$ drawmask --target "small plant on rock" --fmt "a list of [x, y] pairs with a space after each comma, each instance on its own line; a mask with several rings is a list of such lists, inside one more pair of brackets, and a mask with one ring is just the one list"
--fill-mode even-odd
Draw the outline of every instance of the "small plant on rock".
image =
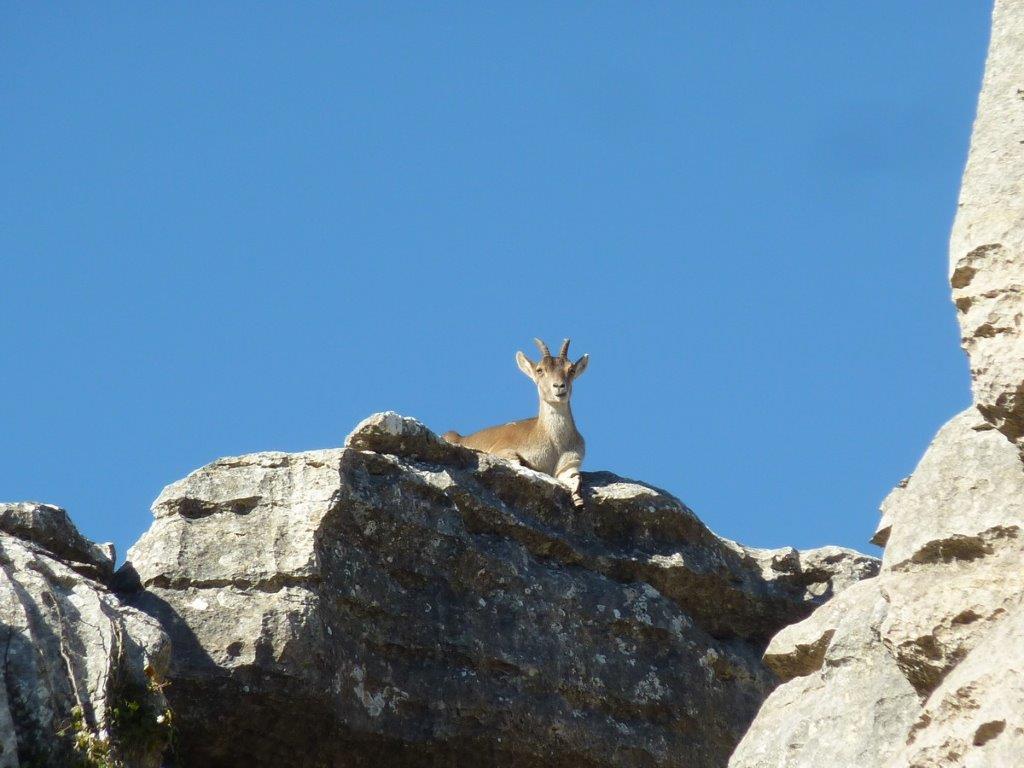
[[154, 702], [163, 701], [162, 692], [167, 683], [158, 683], [151, 677], [146, 685], [129, 685], [121, 687], [114, 698], [114, 704], [108, 711], [106, 727], [94, 732], [89, 726], [80, 705], [72, 708], [70, 725], [60, 730], [61, 735], [71, 735], [74, 761], [68, 768], [128, 768], [147, 756], [165, 753], [173, 744], [173, 714], [169, 707], [159, 708]]

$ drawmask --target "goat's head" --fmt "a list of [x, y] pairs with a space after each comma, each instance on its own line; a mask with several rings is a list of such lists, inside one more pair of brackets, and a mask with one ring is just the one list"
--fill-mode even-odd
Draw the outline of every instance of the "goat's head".
[[520, 370], [536, 383], [541, 399], [551, 404], [567, 403], [571, 395], [573, 382], [587, 367], [589, 356], [585, 354], [575, 362], [570, 362], [568, 355], [569, 339], [564, 340], [558, 357], [552, 356], [546, 344], [539, 339], [534, 339], [542, 355], [539, 362], [533, 362], [521, 351], [516, 353], [516, 360]]

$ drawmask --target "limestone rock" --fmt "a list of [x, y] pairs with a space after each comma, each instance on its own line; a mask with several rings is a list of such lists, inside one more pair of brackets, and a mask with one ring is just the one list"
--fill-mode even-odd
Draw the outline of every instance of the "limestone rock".
[[1005, 620], [999, 623], [949, 674], [931, 696], [910, 731], [908, 743], [891, 764], [891, 768], [942, 768], [953, 765], [969, 768], [984, 768], [1019, 765], [1024, 754], [1024, 619], [1024, 606], [1018, 601]]
[[216, 461], [166, 488], [154, 504], [154, 525], [132, 549], [119, 579], [124, 598], [159, 619], [174, 641], [168, 698], [177, 715], [181, 760], [189, 766], [280, 766], [301, 754], [303, 766], [363, 765], [624, 766], [721, 766], [775, 681], [759, 656], [770, 634], [878, 568], [878, 561], [837, 547], [808, 552], [750, 549], [714, 536], [686, 506], [663, 491], [603, 472], [585, 475], [588, 509], [577, 513], [565, 489], [552, 478], [443, 441], [413, 419], [387, 412], [363, 421], [340, 449], [295, 454], [265, 453]]
[[[912, 736], [911, 727], [924, 718], [935, 697], [949, 697], [944, 681], [968, 658], [982, 659], [972, 655], [1017, 607], [1024, 592], [1024, 553], [1020, 536], [1024, 470], [1016, 446], [995, 430], [972, 408], [954, 418], [936, 437], [912, 476], [886, 500], [885, 515], [891, 528], [880, 575], [854, 585], [801, 622], [785, 628], [773, 638], [765, 653], [765, 662], [786, 682], [769, 697], [729, 763], [734, 768], [886, 765], [902, 753]], [[1007, 726], [1024, 724], [1024, 710], [1008, 715]]]
[[113, 573], [115, 556], [112, 544], [95, 544], [81, 535], [64, 510], [55, 506], [30, 502], [0, 504], [0, 531], [5, 532], [26, 542], [32, 543], [61, 558], [68, 566], [102, 581], [108, 580]]
[[893, 527], [885, 547], [883, 562], [887, 570], [906, 570], [918, 565], [957, 560], [972, 560], [985, 552], [984, 539], [999, 535], [999, 529], [1024, 528], [1024, 474], [1020, 458], [1013, 445], [987, 423], [976, 408], [970, 407], [942, 427], [911, 476], [883, 502], [883, 515]]
[[[857, 613], [866, 599], [872, 606], [878, 596], [877, 581], [868, 580], [847, 590], [803, 621], [784, 628], [773, 637], [763, 656], [765, 662], [782, 682], [813, 673], [821, 669], [826, 653], [831, 647], [837, 629], [851, 612]], [[841, 635], [835, 645], [837, 649], [845, 638]]]
[[990, 623], [1001, 619], [1024, 588], [1021, 533], [1024, 522], [1024, 468], [1016, 447], [984, 421], [976, 409], [969, 408], [942, 428], [908, 482], [889, 503], [893, 526], [883, 559], [883, 575], [880, 586], [890, 605], [881, 629], [882, 638], [913, 685], [927, 695], [988, 630]]
[[1024, 14], [1016, 0], [997, 0], [995, 7], [989, 53], [950, 245], [950, 276], [962, 332], [963, 348], [969, 353], [975, 402], [987, 419], [1013, 440], [1024, 435], [1024, 337], [1021, 332], [1024, 303], [1024, 149], [1024, 92], [1022, 88], [1024, 63]]
[[879, 640], [879, 629], [888, 607], [878, 588], [878, 579], [869, 579], [848, 589], [802, 623], [786, 629], [773, 640], [765, 657], [771, 667], [790, 680], [773, 691], [730, 760], [729, 766], [805, 766], [846, 768], [880, 766], [897, 751], [912, 720], [920, 699]]
[[882, 505], [882, 518], [872, 541], [886, 546], [880, 575], [854, 586], [798, 624], [786, 628], [770, 642], [764, 661], [787, 681], [768, 698], [728, 764], [733, 768], [817, 768], [822, 765], [933, 768], [1016, 766], [1024, 764], [1024, 611], [1020, 603], [1024, 588], [1024, 440], [1024, 337], [1020, 326], [1024, 308], [1024, 3], [996, 0], [989, 57], [951, 242], [951, 284], [971, 368], [974, 404], [941, 429], [911, 477], [900, 483]]
[[1024, 590], [1024, 566], [1019, 529], [1002, 529], [997, 537], [979, 537], [985, 551], [974, 559], [954, 559], [884, 575], [880, 580], [880, 587], [890, 607], [880, 629], [882, 639], [911, 683], [923, 694], [930, 693], [944, 677], [989, 631], [993, 623], [1001, 621]]
[[0, 641], [3, 645], [2, 660], [3, 683], [0, 687], [0, 768], [67, 768], [83, 755], [72, 747], [77, 736], [88, 740], [93, 748], [121, 759], [128, 768], [158, 767], [168, 731], [155, 721], [166, 705], [160, 692], [150, 689], [150, 678], [160, 680], [169, 659], [168, 639], [155, 620], [121, 603], [95, 575], [109, 574], [113, 566], [112, 552], [81, 537], [62, 509], [39, 503], [0, 504]]

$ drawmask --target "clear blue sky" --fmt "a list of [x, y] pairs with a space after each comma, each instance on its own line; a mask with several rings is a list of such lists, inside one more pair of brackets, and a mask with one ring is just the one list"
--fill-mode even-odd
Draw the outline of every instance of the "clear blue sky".
[[417, 417], [433, 428], [466, 431], [534, 413], [536, 394], [513, 360], [536, 334], [554, 343], [567, 334], [592, 360], [573, 401], [589, 449], [585, 468], [610, 470], [668, 488], [721, 534], [760, 546], [843, 544], [868, 550], [880, 500], [916, 463], [938, 426], [969, 402], [968, 376], [946, 283], [947, 243], [982, 70], [990, 9], [984, 2], [708, 2], [665, 3], [136, 3], [0, 5], [0, 409], [0, 498], [62, 504], [89, 537], [115, 541], [121, 555], [150, 523], [149, 506], [164, 485], [221, 455], [337, 446], [360, 418], [386, 408]]

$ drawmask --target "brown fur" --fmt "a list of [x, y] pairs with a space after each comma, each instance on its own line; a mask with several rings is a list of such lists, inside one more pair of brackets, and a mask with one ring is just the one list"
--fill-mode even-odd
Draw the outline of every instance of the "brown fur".
[[455, 444], [493, 454], [555, 477], [568, 485], [577, 506], [581, 506], [579, 467], [585, 452], [584, 440], [576, 428], [569, 405], [573, 381], [586, 369], [589, 359], [586, 354], [574, 363], [569, 361], [567, 355], [569, 340], [565, 341], [558, 357], [552, 357], [543, 342], [536, 340], [543, 356], [538, 363], [531, 362], [521, 351], [516, 356], [518, 366], [537, 386], [540, 401], [539, 416], [487, 428], [466, 436], [453, 431], [443, 434], [444, 439]]

